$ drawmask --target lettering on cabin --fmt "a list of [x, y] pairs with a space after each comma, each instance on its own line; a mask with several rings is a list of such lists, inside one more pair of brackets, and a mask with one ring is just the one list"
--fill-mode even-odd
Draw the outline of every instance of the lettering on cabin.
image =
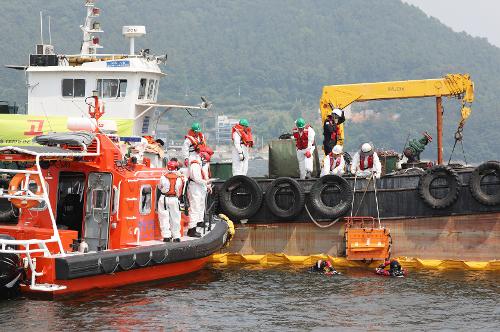
[[128, 60], [116, 60], [112, 61], [108, 61], [107, 63], [107, 67], [129, 67], [130, 65], [130, 61]]
[[33, 136], [39, 135], [43, 134], [43, 128], [44, 120], [32, 120], [28, 119], [27, 121], [29, 126], [30, 126], [28, 130], [24, 132], [24, 135]]

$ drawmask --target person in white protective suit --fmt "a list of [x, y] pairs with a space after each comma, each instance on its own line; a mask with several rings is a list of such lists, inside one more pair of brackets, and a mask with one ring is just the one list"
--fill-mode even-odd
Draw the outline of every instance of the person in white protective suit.
[[295, 123], [296, 127], [292, 131], [293, 136], [295, 139], [297, 157], [299, 165], [299, 169], [300, 179], [310, 178], [313, 171], [313, 155], [315, 147], [314, 139], [315, 137], [315, 132], [311, 126], [306, 124], [305, 120], [302, 118], [298, 118]]
[[351, 164], [351, 173], [358, 177], [369, 178], [372, 174], [376, 179], [380, 178], [382, 169], [381, 163], [377, 154], [374, 150], [373, 146], [369, 143], [365, 143], [361, 146], [361, 150], [357, 152], [353, 157]]
[[201, 237], [201, 234], [204, 224], [205, 205], [206, 195], [211, 191], [211, 187], [207, 164], [210, 162], [210, 154], [206, 152], [201, 152], [198, 159], [191, 160], [189, 166], [189, 182], [187, 191], [189, 202], [189, 227], [187, 235], [191, 237]]
[[199, 156], [200, 149], [206, 145], [206, 139], [201, 131], [201, 127], [198, 122], [194, 122], [191, 127], [187, 134], [183, 143], [182, 150], [182, 156], [184, 159], [184, 163], [187, 168], [190, 161], [198, 158]]
[[169, 161], [167, 165], [168, 172], [160, 177], [159, 189], [161, 192], [158, 203], [158, 213], [161, 233], [164, 242], [170, 242], [173, 238], [173, 242], [180, 242], [181, 234], [181, 213], [179, 203], [179, 198], [182, 194], [184, 183], [182, 176], [178, 171], [178, 165], [177, 161]]
[[343, 149], [341, 145], [335, 145], [330, 153], [324, 157], [323, 162], [323, 166], [321, 172], [321, 177], [329, 174], [334, 175], [343, 176], [345, 169], [345, 161], [343, 155]]
[[247, 120], [245, 119], [241, 119], [238, 124], [234, 125], [232, 129], [232, 139], [233, 143], [232, 154], [232, 176], [241, 175], [247, 175], [248, 170], [249, 152], [250, 148], [253, 147], [253, 139], [251, 129]]

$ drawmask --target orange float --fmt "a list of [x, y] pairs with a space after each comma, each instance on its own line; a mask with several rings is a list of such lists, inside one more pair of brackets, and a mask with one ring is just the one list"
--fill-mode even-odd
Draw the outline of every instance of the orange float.
[[[14, 196], [20, 196], [20, 198], [11, 198], [11, 203], [18, 208], [25, 208], [27, 209], [32, 208], [38, 205], [40, 201], [34, 200], [29, 200], [22, 197], [28, 197], [29, 184], [33, 183], [37, 185], [36, 191], [32, 193], [40, 197], [43, 193], [43, 189], [39, 175], [32, 174], [28, 176], [25, 174], [19, 173], [13, 177], [9, 184], [8, 194]], [[28, 183], [26, 186], [24, 182], [27, 178]], [[18, 192], [22, 192], [21, 196]]]

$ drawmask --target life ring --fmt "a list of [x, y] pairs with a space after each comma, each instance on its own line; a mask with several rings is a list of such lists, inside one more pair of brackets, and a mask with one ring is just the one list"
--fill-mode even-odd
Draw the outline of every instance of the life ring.
[[239, 219], [247, 219], [253, 216], [260, 208], [263, 198], [263, 194], [261, 188], [255, 180], [249, 177], [242, 175], [236, 175], [225, 181], [219, 193], [219, 202], [222, 211], [232, 217]]
[[469, 188], [473, 197], [480, 203], [486, 205], [492, 206], [495, 205], [500, 204], [500, 190], [493, 194], [491, 194], [484, 190], [481, 186], [481, 182], [484, 177], [490, 175], [494, 175], [498, 178], [500, 178], [500, 163], [495, 161], [487, 161], [474, 169], [470, 176], [469, 184]]
[[[281, 177], [274, 180], [267, 189], [265, 195], [266, 204], [269, 210], [276, 216], [282, 218], [289, 218], [294, 217], [300, 213], [304, 209], [305, 194], [303, 189], [297, 181], [288, 177]], [[288, 190], [292, 195], [292, 201], [288, 204], [288, 208], [284, 208], [280, 205], [278, 196], [282, 190]]]
[[[418, 192], [425, 203], [435, 209], [442, 209], [450, 206], [457, 200], [460, 190], [460, 183], [457, 172], [447, 166], [441, 165], [436, 165], [429, 169], [421, 176], [418, 187]], [[444, 179], [446, 183], [445, 187], [449, 188], [448, 192], [442, 197], [437, 196], [431, 192], [431, 184], [438, 179]]]
[[[22, 191], [24, 186], [24, 182], [26, 178], [26, 175], [22, 173], [19, 173], [13, 177], [9, 184], [8, 195], [16, 195], [20, 191]], [[41, 203], [37, 200], [28, 200], [21, 198], [26, 195], [21, 195], [20, 198], [11, 198], [11, 203], [18, 208], [33, 208]], [[32, 193], [38, 196], [43, 195], [43, 189], [39, 175], [31, 174], [28, 179], [29, 183], [32, 183], [36, 184], [36, 191]]]
[[[335, 175], [325, 175], [316, 181], [312, 187], [309, 196], [309, 203], [313, 210], [320, 214], [322, 217], [330, 219], [335, 219], [344, 215], [350, 210], [353, 198], [353, 195], [351, 187], [347, 181], [342, 177]], [[338, 191], [340, 198], [340, 202], [332, 206], [328, 204], [325, 190]]]

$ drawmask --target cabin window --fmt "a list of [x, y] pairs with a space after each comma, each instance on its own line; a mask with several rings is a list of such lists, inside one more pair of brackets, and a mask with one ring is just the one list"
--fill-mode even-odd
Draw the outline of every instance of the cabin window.
[[157, 79], [155, 86], [154, 99], [157, 100], [158, 93], [159, 87], [159, 82]]
[[147, 79], [142, 78], [140, 81], [139, 94], [138, 99], [144, 99], [146, 93]]
[[141, 215], [146, 215], [150, 214], [152, 205], [152, 189], [151, 185], [142, 185], [141, 188], [140, 202], [140, 206], [139, 210]]
[[83, 79], [63, 79], [62, 82], [62, 96], [65, 97], [69, 97], [73, 98], [80, 97], [85, 97], [85, 80]]
[[107, 193], [105, 190], [101, 189], [94, 189], [92, 193], [92, 206], [94, 210], [97, 209], [103, 210], [107, 208]]
[[148, 93], [147, 99], [152, 100], [154, 96], [155, 86], [155, 80], [149, 80]]
[[104, 98], [114, 98], [125, 97], [126, 93], [127, 83], [127, 79], [97, 79], [97, 89], [99, 97]]

